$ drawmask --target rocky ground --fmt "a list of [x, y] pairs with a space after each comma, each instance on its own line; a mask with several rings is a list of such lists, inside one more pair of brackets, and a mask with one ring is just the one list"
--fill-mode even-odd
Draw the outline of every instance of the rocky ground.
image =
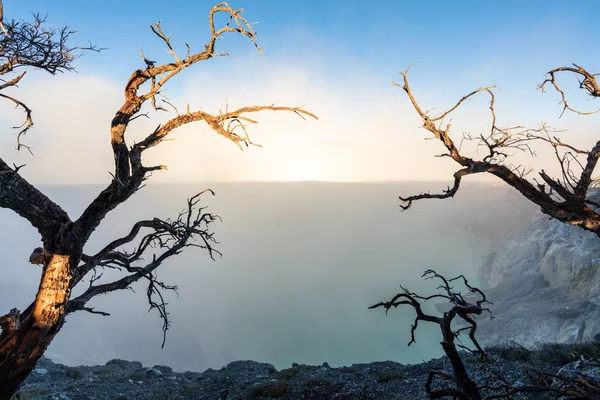
[[[167, 366], [144, 367], [139, 361], [112, 360], [101, 366], [85, 366], [71, 367], [53, 363], [50, 359], [42, 358], [20, 391], [20, 400], [44, 399], [51, 400], [96, 400], [161, 399], [168, 400], [201, 399], [222, 400], [276, 398], [287, 399], [377, 399], [416, 400], [426, 398], [424, 384], [430, 369], [440, 369], [450, 372], [449, 362], [445, 358], [435, 359], [423, 364], [405, 365], [389, 361], [353, 365], [349, 367], [333, 368], [326, 364], [319, 366], [293, 364], [290, 368], [279, 370], [268, 364], [251, 361], [235, 361], [218, 370], [208, 369], [202, 373], [196, 372], [175, 373]], [[493, 363], [481, 363], [474, 356], [463, 355], [472, 377], [480, 384], [493, 375], [503, 376], [510, 383], [520, 385], [526, 383], [521, 356], [501, 357], [494, 353], [490, 353], [497, 361]]]
[[[544, 342], [575, 343], [591, 339], [600, 330], [600, 239], [593, 233], [543, 216], [526, 226], [517, 228], [494, 241], [491, 253], [479, 272], [480, 281], [488, 286], [480, 286], [492, 303], [489, 307], [495, 317], [493, 323], [488, 319], [478, 321], [478, 337], [488, 345], [499, 344], [507, 340], [513, 340], [525, 346], [533, 346]], [[589, 193], [590, 200], [600, 202], [600, 189], [594, 188]]]

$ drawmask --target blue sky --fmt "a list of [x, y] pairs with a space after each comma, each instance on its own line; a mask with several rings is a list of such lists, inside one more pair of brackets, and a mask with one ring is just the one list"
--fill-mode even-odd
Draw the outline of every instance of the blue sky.
[[[308, 56], [317, 57], [324, 61], [324, 69], [331, 73], [336, 67], [336, 60], [341, 59], [383, 74], [397, 71], [412, 63], [427, 71], [445, 71], [446, 75], [459, 73], [468, 65], [481, 64], [511, 53], [517, 56], [511, 63], [525, 56], [537, 55], [539, 64], [570, 62], [575, 56], [581, 64], [597, 59], [589, 47], [597, 41], [600, 31], [597, 21], [600, 5], [597, 1], [578, 2], [576, 7], [565, 1], [501, 1], [493, 2], [471, 1], [382, 1], [373, 6], [368, 1], [277, 1], [235, 0], [230, 4], [236, 8], [244, 8], [248, 20], [255, 21], [261, 45], [269, 57], [285, 55], [296, 61]], [[88, 39], [109, 50], [101, 56], [92, 56], [80, 61], [80, 69], [96, 67], [104, 73], [117, 74], [122, 71], [130, 72], [129, 63], [136, 64], [138, 48], [156, 48], [156, 43], [146, 27], [160, 20], [176, 41], [203, 44], [208, 28], [206, 14], [212, 3], [205, 1], [175, 0], [169, 1], [110, 0], [101, 2], [63, 1], [54, 2], [5, 0], [6, 16], [26, 16], [28, 12], [48, 13], [50, 23], [70, 25], [79, 31], [77, 38], [83, 41]], [[223, 45], [231, 52], [240, 56], [253, 50], [244, 43], [231, 37]], [[114, 57], [123, 57], [126, 64], [117, 66], [107, 61]]]
[[[332, 121], [318, 137], [319, 146], [297, 150], [305, 159], [294, 168], [300, 170], [288, 177], [269, 175], [267, 164], [240, 180], [322, 179], [327, 180], [385, 180], [410, 178], [408, 163], [395, 165], [395, 174], [384, 172], [395, 158], [392, 153], [382, 156], [386, 163], [374, 168], [381, 147], [412, 145], [412, 138], [422, 140], [423, 136], [400, 89], [391, 87], [390, 79], [398, 79], [397, 73], [412, 64], [411, 81], [427, 108], [446, 107], [476, 87], [497, 84], [501, 89], [499, 103], [509, 123], [554, 122], [560, 112], [555, 94], [542, 95], [534, 89], [548, 69], [575, 62], [595, 71], [600, 67], [600, 55], [595, 49], [600, 36], [597, 18], [600, 13], [600, 3], [596, 1], [578, 2], [576, 7], [565, 1], [495, 1], [382, 1], [375, 3], [363, 1], [272, 1], [236, 0], [229, 3], [235, 8], [244, 8], [247, 20], [259, 22], [255, 27], [265, 57], [261, 58], [247, 41], [229, 34], [218, 46], [237, 57], [213, 60], [207, 65], [198, 65], [170, 85], [171, 94], [185, 102], [199, 101], [200, 106], [205, 106], [207, 92], [217, 96], [217, 106], [245, 91], [243, 100], [252, 102], [252, 94], [260, 90], [266, 101], [269, 97], [265, 87], [273, 88], [273, 101], [278, 101], [277, 87], [286, 86], [285, 100], [311, 107], [324, 120], [365, 114], [363, 120], [377, 120], [374, 128], [349, 133], [353, 143], [323, 145], [324, 140], [342, 140], [331, 133]], [[161, 45], [147, 27], [161, 19], [163, 28], [179, 46], [185, 42], [201, 50], [208, 34], [207, 13], [213, 2], [174, 0], [168, 2], [130, 0], [93, 2], [87, 1], [28, 1], [4, 0], [5, 17], [26, 17], [29, 11], [47, 13], [49, 22], [56, 25], [68, 24], [78, 31], [75, 41], [84, 43], [88, 40], [108, 50], [98, 54], [89, 54], [77, 61], [78, 76], [58, 79], [80, 80], [93, 77], [118, 91], [132, 71], [142, 66], [138, 53], [140, 46], [149, 59], [171, 61]], [[555, 124], [571, 123], [570, 128], [583, 130], [598, 119], [575, 119], [568, 116]], [[327, 169], [316, 158], [327, 158], [332, 151], [337, 159], [321, 177], [314, 171]], [[435, 172], [423, 174], [423, 179], [440, 179], [447, 175], [447, 165], [442, 164]], [[485, 118], [485, 106], [462, 129]], [[338, 164], [355, 162], [362, 166], [342, 171]], [[284, 124], [302, 127], [303, 122], [287, 117]], [[314, 132], [320, 129], [318, 123], [309, 122], [303, 128]], [[429, 143], [429, 152], [422, 159], [439, 152], [440, 148]], [[365, 140], [369, 142], [369, 157], [360, 155]], [[234, 179], [233, 173], [217, 174], [216, 179]], [[194, 174], [208, 180], [207, 171], [196, 170]], [[386, 118], [385, 110], [391, 121], [389, 126], [380, 126]], [[399, 158], [416, 160], [398, 150]], [[193, 83], [203, 93], [190, 93]], [[428, 148], [421, 143], [411, 153]], [[36, 82], [49, 80], [36, 75]], [[272, 162], [284, 162], [267, 155]], [[106, 102], [117, 105], [119, 98]], [[73, 88], [82, 88], [80, 81]], [[392, 144], [386, 135], [393, 135]], [[365, 174], [354, 170], [369, 170]]]

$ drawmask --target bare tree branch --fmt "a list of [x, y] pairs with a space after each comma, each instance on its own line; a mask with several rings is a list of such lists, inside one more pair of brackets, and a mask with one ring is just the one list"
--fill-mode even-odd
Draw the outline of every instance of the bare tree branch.
[[[155, 270], [169, 258], [180, 253], [186, 247], [197, 247], [207, 250], [211, 259], [222, 254], [212, 246], [217, 243], [209, 226], [220, 218], [216, 215], [204, 212], [207, 207], [199, 207], [200, 196], [207, 191], [214, 195], [213, 191], [208, 189], [188, 199], [187, 208], [174, 219], [161, 220], [157, 218], [137, 222], [132, 228], [129, 234], [113, 241], [93, 256], [82, 256], [83, 264], [76, 269], [70, 285], [75, 286], [88, 274], [100, 268], [110, 268], [125, 271], [127, 275], [113, 282], [95, 285], [95, 283], [101, 277], [94, 274], [90, 279], [90, 284], [87, 290], [76, 298], [70, 300], [67, 310], [68, 313], [80, 310], [91, 312], [86, 305], [93, 297], [115, 291], [126, 289], [142, 278], [148, 282], [147, 295], [151, 310], [156, 309], [163, 320], [163, 347], [167, 331], [170, 325], [165, 301], [162, 292], [166, 290], [176, 290], [177, 286], [170, 286], [157, 279]], [[152, 230], [143, 236], [134, 250], [129, 252], [121, 248], [135, 240], [143, 228]], [[152, 249], [152, 261], [145, 262], [143, 256]]]
[[[466, 399], [481, 399], [477, 386], [470, 378], [456, 348], [455, 340], [464, 329], [453, 330], [452, 325], [456, 316], [469, 326], [469, 337], [477, 350], [473, 352], [483, 359], [490, 359], [481, 347], [475, 337], [477, 325], [471, 315], [481, 315], [484, 311], [491, 312], [482, 305], [488, 302], [482, 291], [469, 285], [465, 277], [461, 275], [455, 278], [448, 280], [431, 269], [423, 273], [422, 277], [426, 279], [439, 279], [442, 284], [438, 287], [444, 294], [437, 294], [425, 297], [413, 293], [401, 286], [403, 293], [397, 294], [389, 302], [380, 302], [368, 308], [372, 309], [383, 307], [387, 311], [392, 307], [396, 307], [400, 305], [409, 305], [416, 311], [416, 317], [411, 329], [411, 339], [409, 346], [415, 342], [415, 333], [419, 320], [438, 324], [441, 328], [443, 340], [441, 344], [453, 367], [453, 376], [440, 371], [431, 371], [426, 384], [426, 390], [431, 399], [435, 399], [450, 395]], [[442, 298], [448, 300], [451, 306], [450, 310], [444, 313], [443, 317], [437, 317], [424, 313], [421, 307], [421, 303], [434, 298]], [[478, 295], [479, 299], [474, 303], [467, 301], [460, 292], [449, 285], [455, 280], [461, 280], [470, 293]], [[430, 386], [435, 376], [440, 376], [454, 383], [457, 388], [443, 388], [439, 390], [432, 390]]]
[[45, 244], [48, 248], [52, 247], [52, 239], [60, 230], [64, 225], [69, 223], [70, 219], [68, 215], [62, 208], [52, 201], [40, 191], [22, 178], [18, 172], [19, 167], [12, 168], [8, 165], [0, 158], [0, 207], [10, 209], [29, 221], [39, 232]]
[[[234, 10], [225, 3], [220, 3], [209, 11], [210, 38], [202, 51], [194, 52], [188, 43], [185, 56], [177, 54], [169, 36], [165, 34], [158, 23], [151, 27], [152, 31], [166, 46], [172, 60], [163, 64], [150, 60], [140, 51], [144, 67], [133, 72], [125, 86], [123, 103], [111, 122], [110, 135], [115, 164], [112, 182], [93, 200], [76, 221], [72, 222], [67, 213], [19, 175], [22, 166], [10, 166], [0, 158], [0, 207], [11, 209], [29, 221], [41, 234], [43, 246], [35, 248], [29, 258], [30, 262], [40, 265], [42, 270], [38, 291], [34, 301], [19, 317], [19, 324], [7, 316], [0, 318], [0, 399], [11, 399], [63, 325], [67, 314], [76, 311], [109, 315], [86, 304], [97, 295], [130, 288], [137, 282], [144, 281], [150, 310], [156, 310], [163, 322], [163, 345], [170, 322], [165, 292], [178, 289], [158, 279], [157, 270], [168, 259], [189, 247], [205, 248], [212, 259], [221, 253], [213, 247], [217, 243], [209, 226], [219, 218], [199, 206], [200, 193], [188, 200], [187, 208], [174, 219], [153, 218], [136, 223], [127, 235], [112, 241], [94, 255], [86, 255], [83, 251], [89, 238], [108, 213], [128, 199], [141, 188], [152, 172], [167, 168], [162, 165], [143, 165], [142, 154], [145, 150], [158, 145], [176, 128], [197, 121], [205, 121], [210, 128], [240, 146], [257, 145], [249, 137], [247, 126], [258, 122], [248, 117], [252, 113], [262, 111], [290, 111], [301, 117], [317, 117], [300, 107], [270, 106], [247, 106], [231, 112], [227, 110], [214, 115], [200, 111], [181, 111], [161, 92], [172, 77], [195, 63], [228, 54], [214, 50], [216, 40], [229, 31], [248, 38], [260, 52], [252, 26], [241, 14], [242, 10]], [[25, 110], [25, 122], [18, 127], [17, 146], [23, 148], [22, 137], [33, 125], [32, 110], [12, 92], [23, 81], [27, 68], [40, 68], [52, 74], [73, 69], [72, 61], [79, 56], [78, 50], [99, 50], [94, 47], [70, 47], [67, 42], [73, 32], [69, 28], [49, 29], [45, 27], [45, 19], [35, 14], [33, 22], [0, 20], [7, 33], [0, 31], [0, 99]], [[140, 109], [146, 101], [157, 111], [175, 110], [176, 116], [146, 135], [142, 141], [131, 146], [126, 143], [126, 133], [129, 123], [140, 116], [149, 116]], [[219, 13], [225, 14], [230, 18], [222, 27], [215, 27], [214, 16]], [[86, 278], [88, 284], [79, 295], [71, 299], [72, 290]], [[103, 272], [107, 268], [119, 275], [111, 281]]]
[[[440, 326], [442, 334], [442, 347], [451, 364], [452, 374], [442, 370], [430, 370], [425, 385], [426, 392], [431, 399], [439, 399], [448, 397], [467, 400], [515, 399], [518, 393], [552, 393], [558, 396], [581, 399], [595, 399], [600, 393], [600, 387], [590, 379], [579, 374], [574, 377], [548, 373], [528, 367], [527, 371], [539, 384], [523, 385], [514, 385], [503, 377], [490, 372], [487, 368], [494, 361], [480, 345], [476, 337], [477, 324], [474, 317], [491, 311], [483, 306], [489, 302], [484, 294], [479, 288], [473, 287], [463, 275], [448, 279], [432, 270], [428, 270], [421, 276], [426, 279], [435, 279], [441, 282], [437, 289], [442, 292], [428, 296], [422, 296], [412, 292], [401, 286], [402, 292], [394, 296], [390, 301], [377, 303], [368, 309], [383, 307], [387, 313], [391, 308], [406, 305], [413, 307], [416, 313], [415, 321], [412, 325], [410, 345], [415, 342], [415, 332], [419, 321], [431, 322]], [[463, 349], [480, 358], [487, 379], [480, 387], [471, 379], [457, 348]], [[424, 313], [421, 304], [432, 299], [443, 299], [448, 301], [449, 309], [440, 317]], [[460, 335], [467, 331], [471, 342], [475, 347], [475, 351], [460, 343]], [[464, 295], [452, 285], [460, 282], [468, 291]], [[456, 321], [464, 326], [455, 330], [451, 324]]]
[[1, 0], [0, 3], [0, 29], [4, 34], [4, 35], [8, 36], [9, 34], [6, 29], [6, 28], [3, 23], [3, 5]]
[[[73, 61], [80, 57], [84, 51], [101, 51], [94, 45], [83, 46], [70, 46], [69, 41], [75, 32], [68, 27], [54, 28], [47, 27], [46, 18], [38, 14], [33, 14], [33, 21], [18, 20], [5, 21], [3, 17], [3, 6], [0, 0], [0, 28], [2, 32], [0, 36], [0, 76], [6, 75], [19, 69], [28, 68], [34, 68], [43, 70], [53, 74], [60, 72], [74, 70]], [[16, 86], [25, 74], [25, 71], [0, 85], [0, 96], [24, 110], [26, 118], [22, 124], [14, 127], [19, 130], [17, 134], [17, 149], [29, 148], [21, 143], [22, 136], [33, 127], [32, 113], [30, 108], [22, 101], [13, 96], [2, 93], [5, 89]]]
[[448, 187], [442, 194], [433, 194], [425, 193], [411, 196], [404, 198], [399, 195], [399, 199], [403, 202], [407, 205], [399, 205], [403, 211], [408, 210], [412, 206], [412, 202], [416, 200], [425, 199], [443, 199], [451, 197], [455, 195], [459, 188], [462, 177], [468, 175], [472, 173], [468, 168], [464, 168], [454, 173], [454, 184], [452, 188]]
[[[238, 33], [248, 38], [260, 52], [252, 25], [241, 15], [242, 9], [235, 10], [223, 2], [214, 7], [209, 13], [209, 23], [211, 35], [203, 51], [192, 54], [188, 45], [188, 51], [185, 57], [177, 55], [171, 43], [171, 38], [164, 33], [159, 23], [150, 28], [167, 46], [168, 51], [174, 58], [173, 62], [157, 65], [155, 61], [150, 61], [140, 52], [146, 68], [135, 71], [131, 76], [125, 87], [125, 101], [113, 119], [111, 126], [111, 141], [115, 162], [115, 170], [111, 184], [94, 200], [75, 223], [75, 230], [86, 239], [110, 211], [129, 198], [140, 186], [150, 172], [167, 168], [162, 165], [144, 166], [142, 162], [142, 151], [157, 145], [166, 138], [169, 133], [176, 128], [197, 121], [205, 121], [211, 129], [235, 143], [241, 148], [242, 141], [246, 146], [253, 144], [246, 131], [246, 124], [256, 124], [254, 120], [247, 118], [244, 114], [266, 110], [277, 111], [290, 111], [302, 117], [307, 116], [317, 119], [315, 115], [306, 111], [302, 107], [258, 106], [243, 107], [238, 110], [214, 115], [201, 111], [188, 111], [171, 119], [163, 125], [158, 127], [143, 140], [130, 148], [126, 142], [126, 133], [129, 122], [134, 118], [146, 101], [150, 100], [155, 110], [167, 110], [157, 104], [155, 96], [160, 94], [161, 88], [173, 77], [193, 64], [218, 56], [228, 55], [215, 50], [215, 41], [228, 32]], [[229, 14], [228, 22], [220, 28], [215, 27], [214, 16], [218, 13]], [[141, 91], [142, 85], [150, 82], [150, 88], [145, 92]]]
[[[205, 121], [214, 131], [235, 143], [241, 149], [243, 149], [240, 144], [260, 146], [253, 143], [250, 139], [245, 130], [244, 122], [256, 124], [256, 121], [246, 117], [243, 114], [268, 110], [271, 111], [289, 111], [295, 113], [301, 117], [304, 115], [317, 119], [315, 115], [302, 109], [301, 107], [283, 107], [271, 105], [269, 106], [260, 106], [244, 107], [232, 112], [216, 115], [211, 115], [201, 111], [191, 112], [175, 117], [156, 130], [142, 141], [134, 145], [132, 152], [137, 156], [136, 151], [140, 153], [145, 150], [158, 144], [165, 139], [171, 131], [180, 126], [197, 121]], [[242, 136], [236, 132], [236, 128], [241, 128], [245, 134]]]
[[600, 86], [598, 83], [596, 77], [600, 74], [592, 74], [582, 67], [574, 63], [572, 64], [575, 67], [562, 67], [556, 68], [548, 72], [549, 77], [541, 83], [538, 87], [544, 93], [544, 88], [547, 83], [550, 83], [561, 96], [561, 102], [563, 105], [563, 109], [560, 115], [561, 118], [566, 110], [582, 115], [589, 115], [600, 112], [600, 108], [594, 111], [585, 112], [574, 109], [569, 105], [564, 92], [558, 85], [556, 81], [556, 74], [559, 72], [571, 72], [582, 78], [580, 81], [580, 89], [587, 91], [589, 95], [595, 98], [600, 97]]
[[[589, 150], [583, 150], [562, 141], [555, 135], [556, 131], [544, 124], [536, 128], [525, 128], [520, 126], [500, 127], [497, 122], [495, 106], [494, 86], [482, 87], [461, 98], [456, 104], [446, 111], [436, 116], [430, 116], [419, 104], [409, 85], [408, 70], [399, 74], [403, 77], [403, 84], [393, 83], [405, 91], [412, 105], [423, 121], [423, 127], [442, 143], [447, 152], [440, 156], [450, 158], [462, 167], [454, 174], [454, 185], [439, 194], [424, 193], [410, 196], [400, 196], [402, 211], [411, 207], [414, 201], [424, 199], [443, 199], [453, 197], [459, 190], [462, 176], [483, 173], [495, 175], [517, 190], [525, 197], [539, 206], [543, 212], [561, 221], [593, 232], [600, 236], [600, 214], [591, 208], [591, 204], [587, 197], [593, 174], [600, 156], [600, 140]], [[451, 125], [443, 122], [468, 99], [480, 93], [487, 93], [490, 97], [489, 107], [491, 119], [490, 129], [487, 133], [476, 136], [465, 135], [462, 140], [476, 140], [478, 146], [486, 149], [487, 155], [480, 159], [465, 156], [451, 137]], [[555, 180], [542, 170], [538, 173], [543, 183], [534, 180], [535, 185], [526, 178], [529, 171], [519, 166], [512, 165], [508, 161], [512, 151], [524, 151], [535, 156], [531, 144], [537, 141], [548, 144], [552, 147], [561, 170], [561, 177]], [[587, 114], [571, 109], [567, 103], [563, 92], [556, 83], [555, 74], [560, 71], [566, 71], [578, 74], [584, 77], [579, 86], [596, 98], [600, 93], [596, 79], [597, 74], [591, 74], [576, 64], [576, 68], [566, 67], [556, 69], [549, 72], [550, 77], [539, 87], [543, 89], [545, 83], [550, 82], [563, 97], [565, 108], [581, 114]], [[588, 157], [585, 161], [579, 157]]]

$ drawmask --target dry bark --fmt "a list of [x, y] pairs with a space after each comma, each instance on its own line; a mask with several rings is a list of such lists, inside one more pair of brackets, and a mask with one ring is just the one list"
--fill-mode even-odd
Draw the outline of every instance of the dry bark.
[[[114, 156], [114, 170], [112, 182], [92, 201], [79, 218], [73, 219], [58, 205], [20, 175], [20, 167], [10, 165], [0, 157], [0, 207], [10, 209], [29, 221], [39, 232], [43, 246], [34, 250], [29, 261], [43, 265], [39, 289], [33, 303], [21, 314], [15, 309], [0, 319], [0, 400], [11, 399], [62, 326], [68, 313], [79, 311], [108, 315], [87, 305], [97, 295], [126, 289], [141, 279], [147, 283], [147, 296], [151, 309], [156, 309], [163, 320], [163, 333], [170, 327], [163, 291], [177, 289], [157, 279], [156, 270], [167, 259], [178, 254], [186, 247], [197, 247], [207, 250], [211, 258], [220, 253], [213, 247], [216, 242], [210, 229], [218, 217], [199, 206], [203, 191], [188, 199], [187, 206], [176, 218], [163, 220], [157, 218], [136, 222], [127, 236], [113, 240], [95, 255], [84, 254], [84, 245], [108, 213], [129, 199], [155, 171], [166, 169], [164, 165], [148, 166], [143, 163], [143, 151], [162, 143], [175, 128], [197, 121], [204, 121], [211, 129], [239, 146], [253, 145], [246, 130], [248, 124], [257, 123], [248, 115], [262, 111], [288, 111], [303, 117], [317, 117], [301, 107], [289, 107], [272, 105], [243, 107], [237, 110], [212, 114], [202, 111], [179, 112], [167, 99], [161, 98], [161, 91], [169, 80], [185, 69], [199, 62], [228, 54], [215, 50], [215, 42], [227, 32], [236, 33], [248, 38], [259, 50], [253, 28], [242, 15], [242, 10], [235, 10], [223, 1], [209, 11], [210, 36], [202, 51], [192, 52], [190, 45], [184, 58], [174, 51], [169, 35], [164, 34], [159, 23], [150, 27], [167, 48], [173, 60], [160, 65], [141, 54], [145, 67], [134, 71], [125, 85], [123, 103], [113, 118], [110, 131], [111, 143]], [[72, 33], [69, 28], [47, 29], [44, 19], [34, 15], [34, 22], [6, 21], [0, 1], [0, 75], [16, 75], [0, 84], [0, 97], [21, 107], [25, 114], [25, 122], [17, 129], [17, 149], [28, 148], [21, 143], [22, 135], [33, 126], [32, 111], [21, 101], [5, 92], [9, 89], [14, 90], [25, 74], [24, 68], [40, 68], [51, 73], [70, 70], [79, 50], [99, 50], [95, 47], [68, 47], [68, 40]], [[130, 122], [141, 115], [140, 111], [145, 102], [150, 102], [155, 111], [166, 111], [162, 104], [170, 105], [177, 115], [151, 132], [140, 142], [128, 146], [126, 133]], [[102, 268], [118, 269], [124, 276], [114, 281], [102, 281]], [[88, 279], [87, 289], [74, 299], [70, 296], [72, 288]], [[227, 14], [229, 20], [221, 27], [215, 26], [214, 18], [217, 13]], [[125, 251], [122, 246], [136, 244], [133, 251]]]
[[[437, 115], [432, 115], [421, 108], [409, 85], [408, 70], [399, 74], [403, 77], [403, 84], [394, 84], [400, 86], [407, 94], [414, 108], [421, 118], [425, 129], [433, 134], [433, 138], [439, 140], [443, 145], [446, 151], [438, 157], [448, 157], [461, 166], [453, 175], [454, 185], [437, 194], [424, 193], [400, 198], [403, 210], [410, 208], [414, 201], [425, 199], [444, 199], [453, 197], [459, 189], [463, 177], [470, 175], [484, 173], [496, 176], [518, 191], [526, 198], [540, 207], [542, 212], [561, 221], [593, 232], [600, 237], [600, 214], [593, 208], [599, 206], [586, 198], [592, 182], [592, 177], [600, 157], [600, 139], [589, 149], [580, 149], [561, 140], [557, 135], [557, 131], [545, 124], [533, 128], [517, 127], [502, 127], [498, 124], [495, 109], [494, 86], [482, 87], [464, 96], [451, 108]], [[489, 108], [491, 120], [489, 132], [476, 136], [466, 135], [460, 140], [473, 140], [484, 149], [485, 156], [477, 158], [466, 156], [452, 136], [450, 122], [445, 122], [464, 102], [477, 94], [486, 94], [490, 96]], [[561, 176], [557, 178], [550, 177], [543, 169], [539, 172], [540, 181], [527, 179], [526, 175], [530, 172], [519, 166], [513, 166], [510, 162], [511, 151], [524, 151], [534, 155], [532, 144], [536, 142], [546, 143], [552, 147], [561, 171]], [[592, 111], [580, 111], [570, 106], [564, 92], [555, 80], [558, 73], [569, 73], [577, 75], [580, 79], [580, 88], [595, 99], [600, 97], [600, 87], [597, 81], [598, 74], [593, 74], [573, 63], [574, 67], [559, 67], [548, 72], [548, 77], [538, 88], [543, 91], [546, 85], [551, 84], [561, 96], [561, 102], [564, 106], [561, 115], [567, 110], [583, 116], [598, 113], [600, 109]]]

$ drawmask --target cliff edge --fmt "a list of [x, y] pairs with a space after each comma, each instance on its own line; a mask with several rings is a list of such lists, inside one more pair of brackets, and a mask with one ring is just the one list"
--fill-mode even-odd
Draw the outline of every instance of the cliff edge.
[[[490, 306], [494, 316], [493, 320], [481, 320], [478, 336], [487, 344], [497, 344], [512, 340], [524, 346], [531, 346], [547, 342], [572, 343], [590, 339], [600, 332], [600, 256], [600, 239], [594, 234], [552, 219], [540, 213], [539, 218], [524, 227], [520, 227], [495, 240], [490, 254], [478, 274], [489, 300], [494, 303]], [[590, 200], [600, 202], [600, 189], [591, 189]]]

